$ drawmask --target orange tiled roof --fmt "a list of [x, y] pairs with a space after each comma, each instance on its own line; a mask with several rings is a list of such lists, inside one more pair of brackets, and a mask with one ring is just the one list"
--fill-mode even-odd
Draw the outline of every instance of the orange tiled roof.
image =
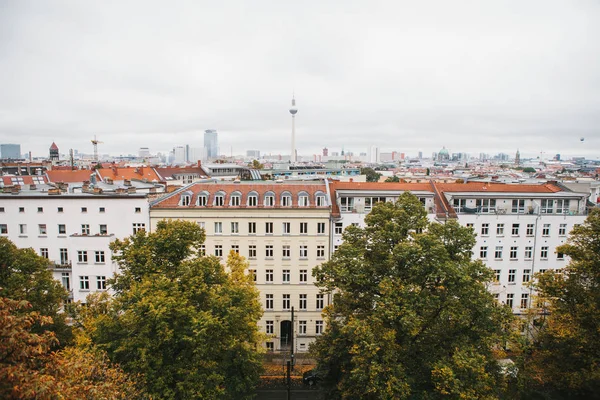
[[[35, 177], [33, 176], [25, 175], [21, 176], [5, 176], [1, 177], [3, 182], [4, 186], [10, 186], [14, 184], [12, 178], [18, 178], [22, 179], [24, 185], [38, 184], [38, 182], [34, 182], [33, 178]], [[44, 183], [47, 183], [47, 180], [45, 176], [35, 176], [37, 178], [42, 178], [44, 181]]]
[[157, 180], [155, 181], [161, 181], [161, 179], [158, 175], [153, 168], [145, 166], [143, 167], [122, 167], [110, 166], [112, 167], [98, 169], [97, 171], [103, 181], [107, 178], [115, 180], [130, 180], [135, 179], [139, 180], [146, 179], [149, 181]]
[[95, 173], [90, 170], [49, 170], [45, 172], [49, 181], [54, 183], [58, 182], [71, 183], [89, 181], [91, 175]]
[[[292, 199], [292, 208], [298, 207], [298, 195], [302, 192], [306, 192], [309, 198], [309, 208], [315, 208], [315, 195], [320, 192], [326, 195], [326, 186], [322, 184], [260, 184], [256, 183], [252, 184], [238, 183], [196, 183], [181, 189], [166, 197], [154, 204], [151, 208], [242, 208], [246, 207], [248, 195], [252, 192], [258, 193], [258, 208], [272, 208], [263, 206], [263, 201], [264, 195], [268, 192], [273, 192], [275, 197], [275, 203], [274, 208], [281, 208], [281, 195], [285, 192], [290, 192]], [[221, 191], [225, 193], [224, 202], [224, 206], [220, 206], [216, 207], [212, 205], [216, 193]], [[202, 192], [208, 192], [207, 204], [210, 206], [196, 206], [198, 195]], [[240, 206], [229, 206], [231, 195], [235, 192], [241, 193]], [[189, 193], [191, 196], [190, 206], [179, 206], [181, 196], [185, 193]], [[326, 204], [323, 208], [328, 208]]]

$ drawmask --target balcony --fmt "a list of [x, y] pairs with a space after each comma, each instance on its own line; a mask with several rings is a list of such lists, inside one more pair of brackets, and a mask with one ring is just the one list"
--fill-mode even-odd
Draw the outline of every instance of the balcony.
[[55, 261], [50, 263], [50, 268], [59, 271], [69, 271], [72, 269], [72, 265], [71, 261], [62, 262], [60, 261]]

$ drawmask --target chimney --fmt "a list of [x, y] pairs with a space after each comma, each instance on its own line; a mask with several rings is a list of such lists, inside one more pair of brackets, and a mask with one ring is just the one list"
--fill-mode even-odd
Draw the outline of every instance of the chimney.
[[201, 167], [202, 160], [201, 162], [201, 160], [197, 160], [197, 165], [200, 169]]

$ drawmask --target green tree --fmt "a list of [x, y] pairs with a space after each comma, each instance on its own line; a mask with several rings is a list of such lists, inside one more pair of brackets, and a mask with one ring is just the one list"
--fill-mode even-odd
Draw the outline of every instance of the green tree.
[[386, 178], [385, 182], [400, 182], [400, 178], [396, 176], [393, 176]]
[[253, 160], [251, 164], [249, 165], [250, 167], [255, 169], [259, 169], [259, 170], [264, 168], [264, 165], [257, 160]]
[[535, 173], [536, 172], [535, 168], [531, 167], [524, 167], [523, 170], [523, 172], [531, 173]]
[[112, 243], [111, 248], [121, 269], [112, 283], [115, 292], [114, 301], [106, 297], [90, 303], [95, 315], [81, 320], [92, 340], [127, 372], [144, 374], [146, 391], [156, 398], [169, 399], [223, 398], [228, 399], [249, 398], [259, 374], [261, 361], [259, 349], [262, 338], [257, 323], [262, 314], [258, 293], [250, 277], [245, 274], [247, 264], [241, 256], [232, 251], [227, 261], [228, 273], [218, 258], [200, 256], [197, 251], [204, 240], [204, 231], [193, 222], [177, 221], [161, 221], [153, 233], [139, 232], [135, 235]]
[[381, 174], [377, 173], [374, 169], [369, 167], [365, 167], [360, 170], [361, 175], [366, 175], [366, 178], [367, 182], [378, 182], [380, 177], [381, 177]]
[[554, 399], [573, 398], [585, 399], [598, 397], [600, 388], [600, 210], [592, 209], [584, 224], [574, 227], [566, 244], [558, 247], [557, 252], [563, 253], [571, 258], [568, 266], [559, 271], [549, 271], [538, 276], [537, 288], [540, 302], [545, 303], [550, 314], [520, 368], [523, 372], [525, 394], [523, 398], [532, 398], [535, 393], [541, 397]]
[[20, 249], [6, 238], [0, 236], [0, 296], [16, 300], [24, 300], [31, 304], [31, 309], [38, 312], [43, 316], [50, 317], [53, 322], [34, 326], [34, 331], [39, 333], [46, 330], [55, 332], [60, 344], [64, 346], [70, 342], [72, 338], [71, 328], [65, 323], [65, 314], [60, 311], [67, 298], [68, 293], [60, 283], [53, 278], [50, 263], [47, 259], [36, 254], [32, 248]]
[[405, 192], [396, 203], [378, 203], [366, 218], [366, 228], [348, 227], [344, 233], [344, 242], [329, 261], [313, 270], [317, 283], [325, 292], [334, 294], [333, 304], [326, 309], [327, 330], [311, 348], [324, 375], [324, 382], [329, 398], [394, 399], [493, 399], [499, 394], [503, 382], [495, 356], [494, 346], [501, 341], [504, 334], [503, 327], [513, 317], [509, 309], [498, 305], [485, 286], [492, 278], [491, 271], [479, 261], [471, 261], [471, 251], [475, 241], [472, 231], [453, 221], [442, 224], [428, 222], [426, 212], [416, 197]]

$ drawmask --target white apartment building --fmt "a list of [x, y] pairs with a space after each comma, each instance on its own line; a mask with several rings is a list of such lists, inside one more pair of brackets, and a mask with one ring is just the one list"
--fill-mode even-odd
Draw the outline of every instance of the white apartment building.
[[91, 192], [70, 193], [59, 189], [33, 185], [22, 190], [18, 187], [4, 188], [0, 196], [0, 235], [8, 238], [20, 248], [32, 248], [40, 255], [48, 259], [55, 278], [61, 282], [70, 291], [72, 300], [85, 302], [85, 298], [90, 293], [107, 290], [106, 282], [117, 270], [118, 266], [112, 259], [109, 243], [117, 238], [123, 238], [130, 235], [139, 229], [145, 229], [149, 222], [148, 202], [145, 194], [128, 193], [125, 189], [118, 194], [103, 194]]
[[[268, 350], [288, 350], [293, 328], [295, 351], [306, 351], [310, 342], [324, 330], [322, 310], [329, 302], [329, 298], [315, 287], [312, 272], [313, 267], [326, 261], [330, 255], [329, 240], [330, 212], [328, 186], [324, 182], [304, 183], [202, 183], [198, 182], [187, 186], [151, 203], [150, 214], [150, 229], [154, 230], [158, 221], [166, 219], [177, 219], [197, 222], [206, 231], [205, 254], [218, 256], [225, 262], [229, 251], [236, 251], [249, 261], [248, 273], [253, 276], [259, 291], [264, 314], [258, 325], [271, 337], [265, 344]], [[292, 306], [295, 314], [293, 327], [291, 320]]]
[[349, 183], [335, 182], [330, 185], [332, 197], [331, 247], [333, 252], [342, 243], [342, 231], [350, 224], [364, 225], [364, 218], [377, 201], [394, 201], [405, 191], [409, 191], [421, 199], [430, 220], [444, 221], [448, 218], [457, 218], [460, 224], [474, 228], [477, 242], [473, 251], [473, 256], [482, 260], [494, 271], [496, 279], [489, 289], [499, 301], [512, 307], [514, 313], [519, 314], [531, 306], [532, 290], [526, 285], [537, 272], [564, 267], [569, 262], [564, 255], [556, 252], [556, 247], [564, 243], [571, 229], [585, 220], [587, 212], [587, 193], [577, 193], [555, 183], [539, 185], [496, 184], [477, 182], [467, 183]]

